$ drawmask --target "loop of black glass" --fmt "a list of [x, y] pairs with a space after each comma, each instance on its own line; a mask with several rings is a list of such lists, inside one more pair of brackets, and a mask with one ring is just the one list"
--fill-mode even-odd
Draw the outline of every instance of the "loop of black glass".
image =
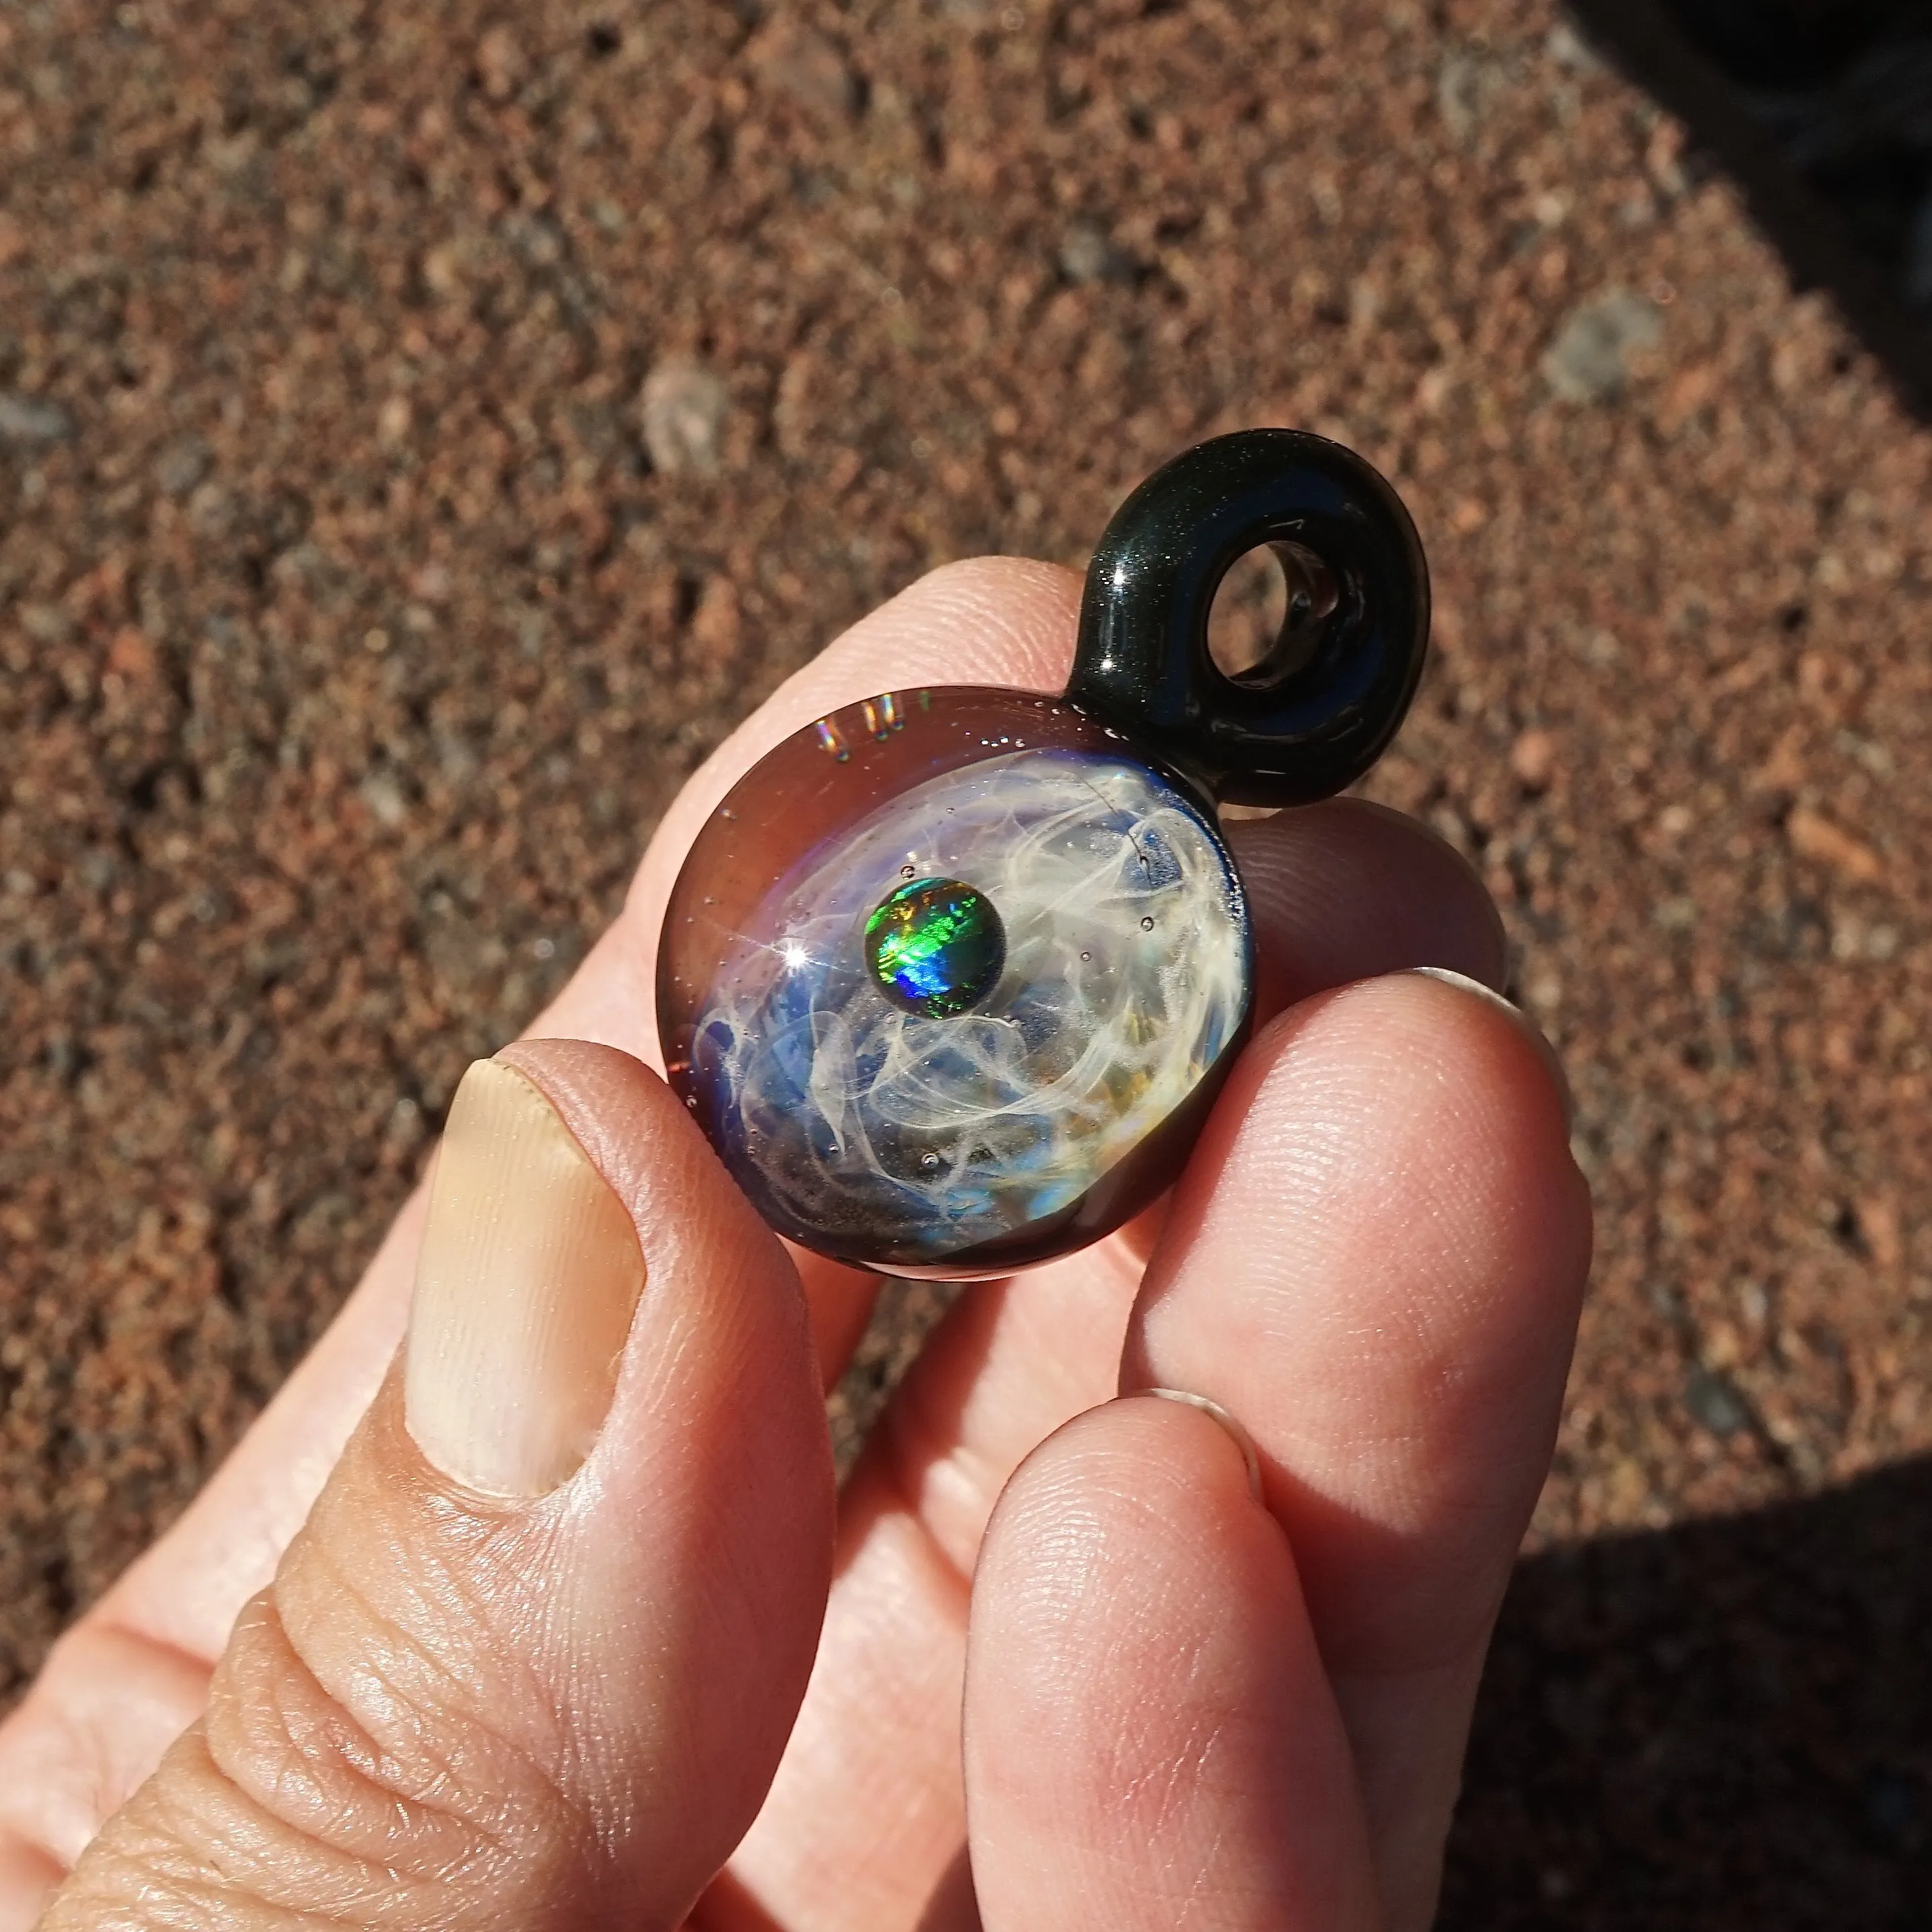
[[[1430, 626], [1426, 562], [1412, 521], [1391, 486], [1354, 452], [1309, 432], [1265, 428], [1238, 432], [1199, 444], [1162, 466], [1134, 491], [1106, 527], [1087, 574], [1075, 664], [1066, 696], [1082, 710], [1124, 733], [1220, 801], [1266, 807], [1309, 803], [1341, 791], [1368, 770], [1397, 731], [1421, 676]], [[1213, 663], [1207, 628], [1215, 592], [1231, 565], [1250, 550], [1270, 543], [1294, 543], [1314, 554], [1332, 574], [1339, 596], [1306, 661], [1274, 680], [1236, 682]]]

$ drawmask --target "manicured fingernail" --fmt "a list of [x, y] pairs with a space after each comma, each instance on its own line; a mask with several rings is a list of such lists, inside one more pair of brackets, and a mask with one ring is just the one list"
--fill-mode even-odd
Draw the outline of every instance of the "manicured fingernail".
[[521, 1072], [500, 1061], [474, 1062], [457, 1090], [436, 1161], [409, 1324], [404, 1382], [408, 1430], [428, 1460], [455, 1482], [490, 1495], [527, 1499], [547, 1494], [568, 1478], [586, 1456], [610, 1410], [620, 1361], [645, 1278], [645, 1264], [631, 1218], [546, 1097]]
[[1556, 1084], [1564, 1108], [1566, 1128], [1574, 1126], [1575, 1113], [1574, 1098], [1566, 1072], [1552, 1043], [1536, 1023], [1520, 1008], [1493, 988], [1450, 969], [1436, 967], [1420, 967], [1408, 970], [1482, 998], [1504, 1014], [1540, 1053]]
[[1166, 1400], [1177, 1402], [1203, 1412], [1218, 1423], [1237, 1444], [1244, 1458], [1251, 1492], [1258, 1502], [1264, 1498], [1258, 1452], [1252, 1436], [1228, 1411], [1215, 1401], [1189, 1392], [1167, 1388], [1150, 1388], [1140, 1393]]

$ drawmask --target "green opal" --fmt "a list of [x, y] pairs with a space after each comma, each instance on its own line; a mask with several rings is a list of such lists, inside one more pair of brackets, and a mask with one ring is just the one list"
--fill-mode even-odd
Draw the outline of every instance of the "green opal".
[[863, 944], [868, 969], [880, 991], [896, 1005], [925, 1018], [944, 1018], [964, 1013], [977, 1004], [996, 985], [1005, 963], [1006, 942], [1002, 922], [990, 899], [972, 886], [953, 879], [914, 879], [894, 890], [868, 916]]

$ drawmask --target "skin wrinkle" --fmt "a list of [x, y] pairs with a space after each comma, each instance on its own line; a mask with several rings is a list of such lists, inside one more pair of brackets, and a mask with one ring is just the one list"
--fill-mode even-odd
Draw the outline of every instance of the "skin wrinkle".
[[[421, 1788], [405, 1797], [399, 1788], [401, 1767], [394, 1751], [380, 1744], [316, 1682], [284, 1630], [271, 1639], [254, 1638], [258, 1647], [266, 1640], [282, 1653], [271, 1676], [274, 1701], [266, 1706], [254, 1698], [253, 1684], [242, 1695], [231, 1688], [218, 1692], [209, 1712], [208, 1749], [212, 1759], [230, 1780], [293, 1825], [295, 1801], [305, 1796], [310, 1813], [334, 1802], [326, 1786], [329, 1772], [346, 1773], [352, 1790], [366, 1787], [387, 1793], [390, 1809], [406, 1816], [416, 1809], [467, 1830], [472, 1823], [432, 1795], [439, 1784], [453, 1784], [446, 1759], [437, 1761], [443, 1778], [418, 1778]], [[306, 1689], [314, 1693], [312, 1707], [306, 1709], [292, 1700], [292, 1693]], [[300, 1827], [311, 1835], [326, 1835], [320, 1823]], [[334, 1814], [346, 1825], [346, 1814], [338, 1804]]]
[[[1188, 1786], [1207, 1766], [1216, 1742], [1224, 1740], [1228, 1719], [1225, 1710], [1211, 1716], [1204, 1704], [1197, 1708], [1192, 1694], [1212, 1685], [1215, 1639], [1198, 1635], [1183, 1648], [1170, 1652], [1175, 1684], [1142, 1706], [1137, 1712], [1142, 1730], [1163, 1733], [1158, 1748], [1145, 1736], [1135, 1736], [1124, 1724], [1117, 1736], [1116, 1757], [1124, 1762], [1130, 1756], [1142, 1761], [1139, 1775], [1120, 1780], [1130, 1801], [1150, 1796], [1154, 1809], [1144, 1826], [1150, 1838], [1174, 1822], [1185, 1806]], [[1165, 1737], [1162, 1728], [1177, 1706], [1187, 1712], [1189, 1729], [1178, 1742]], [[1150, 1607], [1138, 1621], [1156, 1627], [1162, 1613]]]
[[[301, 1814], [314, 1821], [303, 1828], [315, 1837], [340, 1843], [356, 1822], [352, 1795], [333, 1796], [325, 1787], [323, 1772], [316, 1760], [325, 1727], [291, 1705], [286, 1686], [276, 1685], [271, 1715], [293, 1747], [275, 1765], [258, 1771], [251, 1780], [266, 1807], [286, 1819]], [[380, 1781], [376, 1751], [355, 1752], [352, 1739], [337, 1740], [338, 1748], [360, 1782], [371, 1784]], [[407, 1828], [411, 1808], [399, 1798], [392, 1798], [388, 1809], [392, 1822]], [[260, 1724], [249, 1726], [259, 1749]], [[434, 1811], [434, 1803], [425, 1803], [416, 1808]]]
[[[364, 1626], [378, 1631], [392, 1647], [387, 1654], [412, 1656], [432, 1683], [428, 1693], [412, 1693], [396, 1681], [394, 1672], [363, 1661], [340, 1689], [332, 1688], [318, 1671], [289, 1623], [270, 1603], [276, 1628], [289, 1655], [300, 1664], [329, 1706], [343, 1711], [385, 1757], [402, 1768], [392, 1745], [378, 1744], [362, 1714], [371, 1705], [392, 1718], [400, 1715], [424, 1758], [453, 1785], [461, 1786], [462, 1777], [448, 1756], [425, 1748], [437, 1730], [454, 1714], [538, 1781], [568, 1813], [569, 1807], [555, 1775], [495, 1724], [490, 1708], [503, 1695], [500, 1684], [464, 1699], [460, 1711], [449, 1695], [463, 1681], [449, 1672], [442, 1658], [412, 1637], [393, 1616], [378, 1609], [358, 1580], [344, 1570], [325, 1546], [316, 1552], [330, 1576], [330, 1594], [355, 1606]], [[442, 1605], [418, 1599], [415, 1606], [428, 1629], [446, 1630]], [[545, 1687], [533, 1679], [527, 1688], [536, 1695], [520, 1701], [520, 1707], [542, 1712], [550, 1708]], [[477, 1624], [463, 1642], [482, 1655], [488, 1632]], [[513, 1663], [525, 1653], [514, 1646], [507, 1655]], [[486, 1830], [480, 1819], [470, 1819], [472, 1828]], [[464, 1687], [473, 1694], [483, 1688], [472, 1684]]]
[[[315, 1690], [322, 1707], [321, 1718], [310, 1726], [312, 1736], [322, 1731], [330, 1714], [340, 1718], [350, 1737], [328, 1740], [336, 1759], [332, 1768], [345, 1773], [352, 1797], [358, 1790], [374, 1797], [384, 1809], [400, 1809], [406, 1832], [414, 1833], [410, 1814], [420, 1810], [446, 1822], [506, 1858], [517, 1852], [519, 1834], [484, 1815], [465, 1810], [441, 1794], [446, 1789], [461, 1793], [466, 1784], [448, 1752], [424, 1750], [413, 1766], [367, 1731], [354, 1712], [328, 1690], [272, 1606], [264, 1606], [274, 1630], [260, 1631], [255, 1641], [278, 1642], [284, 1652], [283, 1666], [275, 1674], [286, 1683], [291, 1662]], [[233, 1754], [217, 1742], [223, 1714], [212, 1709], [206, 1742], [210, 1762], [235, 1788], [310, 1843], [328, 1844], [326, 1834], [273, 1804], [271, 1797], [280, 1795], [274, 1772], [249, 1777], [234, 1754], [260, 1750], [262, 1744], [247, 1711], [228, 1720], [240, 1731]], [[574, 1815], [562, 1793], [501, 1733], [492, 1733], [491, 1743], [530, 1772], [561, 1818]], [[418, 1745], [427, 1743], [438, 1728], [411, 1704]], [[284, 1730], [288, 1756], [300, 1762], [312, 1756], [306, 1743]], [[393, 1852], [376, 1861], [386, 1869], [399, 1868]], [[501, 1812], [512, 1800], [508, 1792], [491, 1810]], [[367, 1748], [358, 1754], [352, 1747], [358, 1736]], [[529, 1793], [518, 1793], [515, 1802], [527, 1802]], [[419, 1876], [436, 1877], [434, 1869]]]
[[[146, 1870], [155, 1868], [157, 1852], [174, 1873], [176, 1889], [185, 1904], [206, 1900], [210, 1892], [294, 1919], [332, 1924], [346, 1924], [346, 1908], [358, 1897], [376, 1899], [387, 1909], [393, 1903], [396, 1881], [412, 1898], [436, 1880], [396, 1873], [394, 1868], [317, 1840], [291, 1827], [227, 1780], [211, 1758], [206, 1762], [220, 1784], [214, 1792], [191, 1786], [178, 1803], [174, 1792], [163, 1795], [163, 1817], [170, 1828], [168, 1837], [157, 1835], [142, 1864]], [[260, 1874], [285, 1870], [290, 1840], [343, 1868], [333, 1906], [292, 1906], [271, 1895], [260, 1881]], [[212, 1833], [201, 1826], [225, 1790], [241, 1802], [244, 1818], [224, 1817], [221, 1830]], [[206, 1739], [190, 1735], [187, 1747], [201, 1746], [206, 1757]], [[191, 1812], [188, 1798], [201, 1801]], [[204, 1917], [189, 1922], [205, 1924]]]
[[[356, 1604], [368, 1626], [384, 1630], [398, 1651], [413, 1655], [439, 1688], [428, 1694], [409, 1695], [386, 1672], [364, 1668], [354, 1674], [352, 1688], [332, 1692], [316, 1672], [284, 1618], [275, 1619], [288, 1653], [306, 1671], [328, 1706], [347, 1713], [352, 1724], [362, 1700], [372, 1696], [393, 1718], [406, 1712], [412, 1740], [419, 1754], [411, 1789], [397, 1791], [398, 1799], [447, 1816], [506, 1858], [532, 1835], [532, 1826], [519, 1819], [514, 1829], [503, 1815], [538, 1801], [565, 1828], [556, 1834], [574, 1841], [596, 1840], [606, 1835], [598, 1818], [569, 1798], [569, 1740], [561, 1714], [556, 1714], [553, 1741], [560, 1755], [556, 1767], [548, 1766], [494, 1720], [492, 1707], [504, 1696], [500, 1683], [487, 1695], [464, 1698], [465, 1708], [456, 1714], [447, 1694], [460, 1681], [449, 1675], [442, 1661], [374, 1604], [358, 1582], [334, 1563], [326, 1549], [320, 1552], [331, 1577], [330, 1592]], [[510, 1785], [491, 1808], [496, 1816], [466, 1812], [429, 1795], [437, 1784], [460, 1792], [476, 1780], [458, 1767], [452, 1754], [425, 1750], [454, 1714], [468, 1727], [465, 1743], [486, 1740], [491, 1755], [520, 1769], [523, 1778], [505, 1780], [496, 1770], [484, 1782]], [[394, 1789], [407, 1764], [358, 1724], [382, 1760], [365, 1768], [366, 1780], [377, 1790]], [[520, 1711], [549, 1712], [553, 1704], [548, 1686], [534, 1678], [513, 1702]], [[419, 1597], [416, 1606], [430, 1628], [443, 1629], [437, 1601]], [[492, 1668], [516, 1665], [526, 1648], [514, 1643]]]
[[[218, 1883], [211, 1886], [202, 1882], [205, 1875], [184, 1873], [164, 1884], [154, 1861], [158, 1854], [164, 1857], [172, 1847], [157, 1840], [140, 1866], [129, 1865], [135, 1882], [130, 1886], [121, 1882], [127, 1874], [119, 1868], [105, 1874], [108, 1883], [92, 1882], [86, 1892], [74, 1894], [85, 1909], [90, 1904], [125, 1904], [139, 1910], [143, 1932], [160, 1932], [172, 1924], [201, 1932], [208, 1925], [210, 1898], [225, 1898], [244, 1918], [224, 1916], [226, 1923], [267, 1922], [261, 1915], [274, 1911], [278, 1924], [302, 1923], [329, 1928], [343, 1923], [332, 1914], [316, 1911], [293, 1912], [268, 1906], [256, 1897]], [[169, 1915], [164, 1919], [153, 1916], [157, 1911]]]
[[[1229, 1837], [1225, 1814], [1216, 1822], [1194, 1861], [1194, 1872], [1186, 1892], [1178, 1904], [1174, 1923], [1178, 1932], [1188, 1924], [1208, 1893], [1212, 1875], [1222, 1862], [1220, 1856]], [[1216, 1750], [1227, 1741], [1225, 1722], [1210, 1731], [1193, 1760], [1196, 1784], [1208, 1784], [1208, 1768]], [[1176, 1802], [1179, 1803], [1180, 1766], [1174, 1766], [1172, 1779]], [[1123, 1873], [1131, 1887], [1134, 1880], [1131, 1873]]]
[[1216, 1831], [1196, 1864], [1195, 1874], [1186, 1894], [1180, 1903], [1174, 1923], [1178, 1932], [1183, 1932], [1196, 1916], [1196, 1909], [1206, 1894], [1210, 1874], [1217, 1861], [1216, 1856], [1226, 1838], [1224, 1828]]
[[[262, 1600], [266, 1616], [273, 1620], [274, 1633], [332, 1705], [350, 1714], [368, 1708], [370, 1718], [356, 1720], [366, 1734], [369, 1720], [404, 1714], [419, 1728], [422, 1705], [434, 1701], [412, 1695], [387, 1671], [375, 1667], [366, 1648], [361, 1649], [340, 1687], [328, 1684], [312, 1663], [272, 1592]], [[440, 1658], [409, 1632], [394, 1613], [379, 1607], [357, 1578], [338, 1562], [326, 1544], [317, 1542], [310, 1558], [325, 1573], [326, 1589], [303, 1588], [302, 1594], [327, 1602], [332, 1615], [338, 1603], [352, 1607], [358, 1621], [380, 1640], [377, 1655], [410, 1658], [432, 1683], [434, 1693], [446, 1693], [462, 1681], [448, 1670]], [[460, 1624], [448, 1614], [464, 1594], [458, 1590], [448, 1604], [417, 1595], [409, 1606], [426, 1628], [449, 1630], [460, 1644], [476, 1640], [484, 1626], [470, 1618]]]
[[[371, 1736], [316, 1678], [284, 1624], [280, 1626], [280, 1640], [287, 1657], [322, 1707], [322, 1720], [308, 1726], [310, 1734], [321, 1740], [329, 1715], [341, 1718], [352, 1736], [335, 1741], [348, 1769], [358, 1783], [378, 1792], [390, 1791], [392, 1808], [405, 1823], [412, 1810], [442, 1819], [461, 1832], [507, 1856], [514, 1849], [511, 1839], [484, 1818], [467, 1815], [439, 1798], [437, 1786], [460, 1786], [448, 1756], [429, 1750], [422, 1754], [438, 1774], [406, 1796], [398, 1787], [398, 1778], [388, 1774], [392, 1767], [400, 1772], [394, 1753]], [[312, 1755], [286, 1720], [289, 1674], [286, 1669], [278, 1672], [277, 1706], [296, 1757], [306, 1759]], [[243, 1782], [218, 1749], [210, 1734], [210, 1756], [238, 1785]], [[237, 1721], [240, 1728], [252, 1733], [245, 1712]], [[368, 1748], [358, 1753], [352, 1748], [358, 1738]], [[384, 1859], [385, 1868], [394, 1868], [392, 1859]]]
[[[420, 1572], [412, 1565], [398, 1580], [409, 1587], [404, 1612], [427, 1629], [465, 1640], [476, 1636], [503, 1608], [541, 1617], [544, 1607], [524, 1604], [517, 1578], [538, 1564], [565, 1580], [571, 1576], [567, 1534], [557, 1512], [533, 1504], [521, 1510], [499, 1498], [477, 1496], [468, 1501], [440, 1492], [440, 1478], [418, 1500], [431, 1510], [435, 1542], [448, 1548], [450, 1556], [430, 1570]], [[352, 1573], [344, 1568], [326, 1546], [311, 1542], [318, 1563], [325, 1565], [332, 1586], [356, 1592], [370, 1616], [400, 1637], [406, 1650], [440, 1681], [475, 1690], [479, 1688], [452, 1670], [444, 1656], [409, 1636], [395, 1613], [379, 1611]], [[332, 1592], [314, 1593], [326, 1608]], [[304, 1577], [292, 1586], [309, 1595]], [[431, 1577], [444, 1587], [428, 1588]]]

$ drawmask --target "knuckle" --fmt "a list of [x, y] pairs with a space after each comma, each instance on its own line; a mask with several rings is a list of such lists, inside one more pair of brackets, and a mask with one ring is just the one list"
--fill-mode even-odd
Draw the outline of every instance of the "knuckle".
[[[424, 1653], [360, 1604], [319, 1670], [285, 1622], [270, 1591], [244, 1609], [215, 1677], [206, 1717], [170, 1750], [158, 1773], [112, 1820], [82, 1859], [61, 1899], [83, 1907], [79, 1917], [47, 1918], [48, 1927], [276, 1923], [319, 1913], [344, 1924], [409, 1922], [412, 1899], [432, 1923], [464, 1924], [466, 1896], [494, 1919], [511, 1884], [587, 1855], [584, 1816], [532, 1755], [454, 1694]], [[339, 1660], [352, 1652], [360, 1660], [344, 1675]]]

